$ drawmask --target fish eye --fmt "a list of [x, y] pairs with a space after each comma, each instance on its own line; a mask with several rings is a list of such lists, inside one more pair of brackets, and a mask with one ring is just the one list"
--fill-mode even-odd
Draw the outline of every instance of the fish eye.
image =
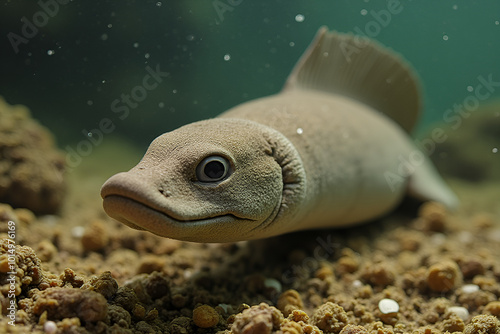
[[220, 156], [209, 156], [202, 160], [198, 165], [196, 169], [196, 176], [199, 181], [204, 182], [217, 182], [223, 180], [229, 173], [230, 169], [230, 165], [229, 161], [225, 158]]

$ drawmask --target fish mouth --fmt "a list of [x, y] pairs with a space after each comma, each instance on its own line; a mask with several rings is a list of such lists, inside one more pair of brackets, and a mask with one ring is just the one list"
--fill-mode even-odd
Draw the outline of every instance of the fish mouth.
[[219, 231], [224, 231], [224, 225], [246, 222], [250, 225], [256, 221], [251, 219], [238, 217], [233, 214], [224, 214], [208, 217], [181, 219], [172, 215], [172, 214], [146, 204], [134, 198], [116, 194], [109, 194], [103, 197], [103, 205], [104, 209], [109, 216], [132, 228], [139, 230], [145, 230], [160, 236], [179, 240], [199, 242], [225, 242], [240, 241], [244, 235], [224, 235]]

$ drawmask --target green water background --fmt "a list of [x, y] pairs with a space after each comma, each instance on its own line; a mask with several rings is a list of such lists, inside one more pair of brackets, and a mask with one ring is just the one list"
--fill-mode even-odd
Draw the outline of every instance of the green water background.
[[[151, 140], [162, 133], [191, 122], [212, 117], [241, 102], [278, 92], [294, 64], [308, 45], [318, 28], [323, 25], [342, 32], [363, 32], [399, 52], [414, 65], [423, 82], [425, 105], [419, 125], [420, 132], [434, 122], [441, 122], [447, 110], [473, 96], [480, 76], [500, 82], [500, 1], [494, 0], [332, 1], [252, 0], [106, 1], [100, 2], [62, 1], [56, 8], [53, 1], [4, 1], [0, 2], [1, 39], [0, 60], [1, 71], [0, 92], [11, 104], [26, 104], [34, 116], [54, 132], [61, 148], [70, 147], [74, 148], [107, 119], [113, 123], [113, 129], [104, 135], [99, 143], [117, 135], [128, 139], [145, 149]], [[148, 74], [147, 66], [169, 73], [158, 86], [126, 114], [114, 112], [112, 103], [142, 84], [143, 77]], [[23, 37], [22, 29], [26, 19], [32, 23], [34, 19], [43, 20], [37, 32], [16, 47], [12, 47], [12, 34]], [[500, 87], [496, 87], [481, 103], [488, 103], [500, 96]], [[52, 3], [53, 15], [43, 22], [44, 7]], [[390, 7], [399, 9], [389, 18], [379, 19]]]

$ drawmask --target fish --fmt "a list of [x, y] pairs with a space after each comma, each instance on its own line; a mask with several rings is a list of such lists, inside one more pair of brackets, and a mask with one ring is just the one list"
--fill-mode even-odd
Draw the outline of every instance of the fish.
[[140, 162], [128, 172], [121, 172], [108, 179], [101, 188], [104, 211], [111, 217], [135, 229], [148, 231], [163, 237], [194, 242], [232, 242], [265, 238], [296, 231], [345, 227], [376, 219], [391, 212], [408, 195], [423, 201], [437, 201], [452, 209], [458, 206], [458, 199], [438, 173], [424, 152], [417, 147], [409, 135], [416, 124], [422, 106], [419, 79], [414, 69], [401, 55], [368, 38], [334, 31], [321, 27], [287, 79], [283, 89], [277, 94], [242, 103], [213, 118], [192, 123], [161, 135], [153, 140]]

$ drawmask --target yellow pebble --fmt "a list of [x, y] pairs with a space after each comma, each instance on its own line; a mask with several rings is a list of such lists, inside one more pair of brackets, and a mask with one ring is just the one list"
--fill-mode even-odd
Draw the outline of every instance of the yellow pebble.
[[196, 326], [203, 328], [208, 328], [213, 327], [217, 325], [219, 321], [219, 315], [214, 308], [208, 305], [203, 305], [194, 309], [193, 314], [193, 320]]

